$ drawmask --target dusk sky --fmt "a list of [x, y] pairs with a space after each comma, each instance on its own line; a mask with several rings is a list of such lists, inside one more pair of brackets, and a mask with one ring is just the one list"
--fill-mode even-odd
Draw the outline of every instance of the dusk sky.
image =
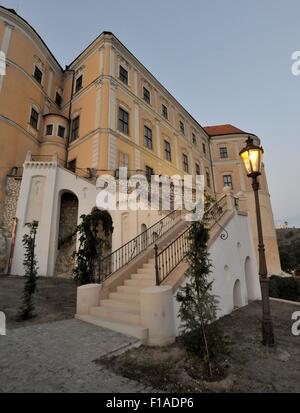
[[291, 226], [300, 226], [300, 192], [298, 180], [300, 176], [300, 76], [293, 76], [291, 69], [292, 63], [291, 56], [294, 51], [300, 50], [300, 0], [211, 0], [207, 1], [197, 0], [108, 0], [52, 0], [48, 2], [37, 0], [7, 0], [0, 3], [6, 7], [13, 8], [34, 27], [63, 66], [70, 63], [88, 44], [104, 30], [112, 31], [129, 49], [203, 126], [226, 123], [230, 123], [246, 131], [257, 134], [262, 140], [265, 151], [265, 159], [275, 219], [277, 225], [287, 220]]

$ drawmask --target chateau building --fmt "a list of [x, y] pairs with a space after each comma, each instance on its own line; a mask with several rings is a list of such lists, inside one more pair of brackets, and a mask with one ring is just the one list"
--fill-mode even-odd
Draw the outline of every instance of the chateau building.
[[[95, 177], [108, 173], [118, 178], [118, 168], [126, 166], [130, 175], [143, 172], [149, 179], [153, 175], [204, 175], [206, 191], [217, 200], [221, 198], [225, 186], [238, 198], [247, 219], [252, 248], [256, 250], [257, 236], [253, 194], [250, 181], [246, 176], [239, 155], [249, 134], [260, 145], [260, 138], [231, 125], [208, 126], [203, 128], [188, 112], [119, 40], [111, 32], [104, 32], [91, 43], [76, 59], [63, 69], [34, 28], [13, 10], [0, 7], [0, 50], [6, 55], [6, 75], [0, 77], [0, 226], [8, 241], [13, 236], [16, 240], [16, 246], [12, 258], [12, 272], [18, 274], [22, 271], [21, 239], [24, 232], [24, 224], [34, 218], [40, 222], [40, 235], [43, 246], [39, 247], [39, 262], [42, 275], [58, 275], [59, 260], [64, 258], [59, 255], [59, 240], [70, 232], [78, 222], [81, 213], [89, 213], [95, 205]], [[269, 274], [279, 274], [281, 270], [272, 210], [265, 172], [262, 173], [260, 195]], [[114, 214], [114, 225], [117, 229], [112, 244], [112, 252], [149, 227], [164, 215], [158, 212], [151, 215], [141, 212], [137, 218], [135, 213]]]

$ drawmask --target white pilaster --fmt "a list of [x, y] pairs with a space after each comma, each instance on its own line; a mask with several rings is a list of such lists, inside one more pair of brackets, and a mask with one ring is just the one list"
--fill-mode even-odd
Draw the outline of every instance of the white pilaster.
[[50, 67], [49, 71], [48, 84], [47, 89], [47, 93], [48, 97], [51, 97], [52, 86], [53, 80], [53, 71]]
[[136, 69], [134, 71], [134, 92], [137, 97], [138, 95], [138, 73]]
[[115, 122], [116, 108], [116, 86], [111, 83], [110, 83], [109, 102], [109, 128], [113, 130], [117, 129], [116, 128]]
[[114, 171], [116, 168], [116, 138], [114, 135], [110, 134], [109, 137], [108, 156], [108, 169], [112, 171]]
[[115, 49], [112, 47], [111, 46], [110, 53], [110, 75], [113, 77], [115, 77]]
[[139, 112], [139, 105], [136, 103], [135, 102], [134, 109], [134, 123], [135, 121], [134, 128], [134, 132], [135, 144], [138, 145], [140, 144], [140, 140], [139, 136], [140, 132]]
[[[7, 55], [9, 47], [11, 35], [13, 28], [14, 27], [7, 23], [5, 23], [5, 26], [1, 44], [0, 49], [2, 53], [4, 53], [7, 58]], [[5, 75], [4, 77], [2, 74], [2, 76], [0, 75], [0, 94], [2, 89]]]
[[157, 140], [156, 138], [157, 144], [157, 154], [160, 159], [161, 157], [161, 148], [160, 131], [160, 123], [157, 119], [156, 121], [156, 136]]
[[102, 46], [99, 50], [99, 74], [100, 76], [104, 74], [104, 46]]
[[178, 141], [178, 137], [175, 133], [174, 136], [174, 140], [175, 154], [176, 168], [179, 169], [180, 169], [179, 166], [179, 160]]

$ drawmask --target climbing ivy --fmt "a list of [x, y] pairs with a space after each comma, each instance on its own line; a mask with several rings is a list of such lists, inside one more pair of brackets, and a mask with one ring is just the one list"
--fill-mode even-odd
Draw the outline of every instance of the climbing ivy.
[[36, 236], [38, 225], [38, 221], [34, 221], [25, 225], [30, 229], [30, 233], [24, 235], [23, 240], [23, 245], [25, 249], [25, 256], [23, 264], [25, 271], [25, 282], [22, 303], [19, 310], [19, 320], [28, 320], [34, 317], [34, 305], [33, 296], [36, 291], [36, 286], [38, 269], [37, 262], [35, 254], [35, 244]]
[[[104, 248], [110, 247], [109, 243], [107, 239], [113, 232], [113, 224], [112, 219], [109, 213], [95, 208], [90, 215], [81, 215], [81, 222], [78, 226], [76, 232], [79, 238], [79, 245], [78, 250], [74, 252], [73, 256], [75, 259], [75, 267], [73, 271], [73, 277], [78, 285], [83, 285], [93, 283], [96, 281], [97, 264], [102, 257]], [[102, 232], [98, 230], [102, 224]]]

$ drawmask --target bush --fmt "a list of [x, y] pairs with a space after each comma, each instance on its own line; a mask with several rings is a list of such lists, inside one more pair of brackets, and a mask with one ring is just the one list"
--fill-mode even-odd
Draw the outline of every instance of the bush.
[[271, 297], [283, 299], [293, 301], [300, 301], [300, 285], [293, 277], [289, 277], [271, 276], [269, 285], [270, 291], [270, 295]]

